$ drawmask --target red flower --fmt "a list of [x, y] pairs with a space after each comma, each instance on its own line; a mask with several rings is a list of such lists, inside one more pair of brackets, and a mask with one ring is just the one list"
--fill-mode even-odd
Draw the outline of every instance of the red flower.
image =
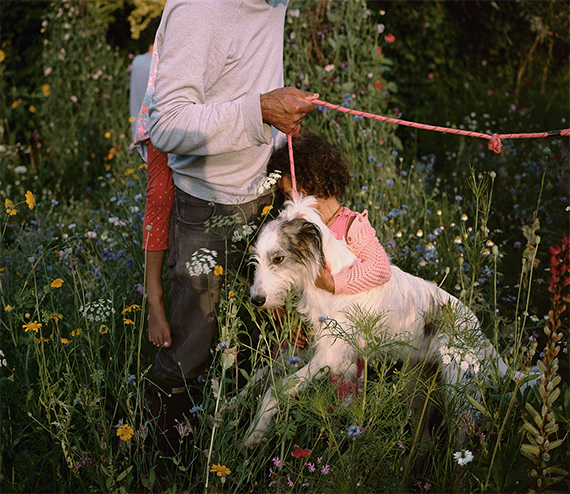
[[393, 43], [395, 40], [395, 36], [391, 33], [385, 36], [385, 41], [389, 44]]
[[301, 449], [298, 445], [294, 445], [295, 451], [291, 453], [292, 456], [296, 458], [306, 458], [311, 452], [311, 450], [307, 449]]
[[377, 46], [376, 52], [376, 56], [380, 56], [382, 53], [382, 46]]
[[381, 90], [382, 86], [382, 85], [381, 81], [377, 81], [375, 85], [375, 89], [377, 90]]

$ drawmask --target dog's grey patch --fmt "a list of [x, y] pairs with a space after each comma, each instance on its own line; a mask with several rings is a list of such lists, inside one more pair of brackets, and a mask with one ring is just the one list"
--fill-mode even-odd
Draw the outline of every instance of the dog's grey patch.
[[434, 336], [438, 334], [440, 329], [442, 325], [441, 314], [441, 308], [437, 308], [437, 312], [430, 313], [426, 313], [424, 317], [424, 323], [423, 332], [425, 336], [429, 338]]
[[301, 263], [307, 266], [316, 260], [319, 264], [324, 262], [324, 256], [322, 250], [322, 236], [320, 230], [316, 225], [301, 218], [297, 218], [283, 223], [281, 228], [283, 247], [286, 250], [294, 257], [296, 262]]

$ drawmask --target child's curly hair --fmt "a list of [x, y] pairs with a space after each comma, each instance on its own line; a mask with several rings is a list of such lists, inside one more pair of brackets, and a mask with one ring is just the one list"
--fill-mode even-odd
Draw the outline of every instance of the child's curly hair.
[[[306, 194], [321, 198], [336, 197], [342, 197], [350, 180], [349, 164], [339, 148], [332, 145], [319, 136], [310, 132], [306, 132], [292, 138], [297, 187]], [[267, 166], [267, 174], [277, 171], [283, 176], [291, 177], [288, 145], [286, 143], [273, 152]]]

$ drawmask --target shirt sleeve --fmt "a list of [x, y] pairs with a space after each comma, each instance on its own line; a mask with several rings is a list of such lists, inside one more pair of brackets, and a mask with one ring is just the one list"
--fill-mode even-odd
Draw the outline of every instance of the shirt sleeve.
[[174, 197], [174, 185], [172, 175], [172, 171], [168, 166], [168, 158], [167, 154], [159, 153], [149, 141], [148, 146], [149, 155], [147, 187], [145, 211], [143, 223], [143, 249], [147, 249], [153, 251], [166, 250], [168, 247], [168, 240], [170, 217], [173, 205]]
[[385, 283], [389, 281], [391, 277], [390, 261], [384, 249], [376, 236], [376, 232], [369, 222], [367, 211], [357, 216], [349, 229], [346, 241], [357, 258], [356, 262], [334, 275], [335, 293], [355, 294]]
[[255, 145], [271, 143], [270, 127], [263, 124], [261, 111], [260, 94], [231, 95], [218, 102], [206, 101], [206, 93], [216, 82], [231, 61], [229, 57], [233, 35], [231, 31], [240, 27], [227, 18], [226, 7], [218, 5], [214, 2], [194, 3], [181, 1], [174, 3], [165, 15], [164, 29], [161, 33], [158, 70], [151, 104], [149, 109], [151, 141], [159, 151], [184, 155], [204, 156], [242, 150]]

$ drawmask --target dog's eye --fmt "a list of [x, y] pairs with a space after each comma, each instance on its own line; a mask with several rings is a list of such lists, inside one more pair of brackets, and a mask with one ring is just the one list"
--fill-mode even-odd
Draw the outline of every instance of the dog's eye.
[[277, 265], [282, 263], [284, 259], [284, 256], [275, 256], [272, 262]]

